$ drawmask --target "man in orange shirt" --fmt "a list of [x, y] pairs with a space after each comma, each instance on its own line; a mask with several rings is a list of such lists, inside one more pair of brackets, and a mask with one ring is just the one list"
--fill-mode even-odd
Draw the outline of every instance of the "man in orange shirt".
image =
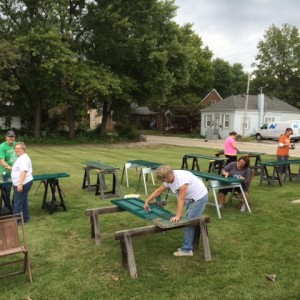
[[[279, 139], [278, 141], [277, 156], [277, 160], [280, 161], [285, 161], [289, 159], [289, 149], [292, 148], [291, 141], [290, 143], [290, 138], [293, 133], [293, 129], [291, 128], [286, 128], [285, 134], [282, 134]], [[285, 171], [286, 165], [283, 165], [279, 166], [279, 171], [281, 178]]]

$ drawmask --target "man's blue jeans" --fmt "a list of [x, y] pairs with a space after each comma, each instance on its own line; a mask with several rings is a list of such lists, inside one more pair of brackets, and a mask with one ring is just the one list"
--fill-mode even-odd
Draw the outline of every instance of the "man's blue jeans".
[[[200, 199], [194, 202], [190, 203], [186, 203], [186, 218], [191, 219], [191, 218], [200, 217], [202, 214], [208, 201], [208, 193], [207, 195]], [[193, 244], [195, 232], [195, 227], [194, 226], [190, 227], [184, 228], [183, 243], [182, 248], [181, 246], [182, 251], [187, 252], [191, 250], [193, 250]]]
[[33, 184], [33, 180], [23, 185], [23, 189], [22, 192], [18, 192], [17, 190], [17, 186], [14, 186], [14, 195], [13, 206], [14, 204], [13, 210], [14, 214], [16, 214], [22, 212], [23, 212], [24, 221], [27, 222], [29, 221], [30, 217], [29, 217], [28, 198], [28, 194]]

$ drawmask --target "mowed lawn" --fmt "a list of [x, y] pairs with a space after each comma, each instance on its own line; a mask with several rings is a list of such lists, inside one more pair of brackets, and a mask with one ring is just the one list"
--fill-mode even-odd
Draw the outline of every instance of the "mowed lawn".
[[[171, 254], [181, 245], [182, 231], [180, 230], [134, 238], [133, 247], [137, 266], [138, 276], [136, 280], [131, 279], [128, 271], [122, 267], [119, 242], [114, 240], [114, 232], [121, 230], [150, 225], [145, 221], [127, 212], [117, 213], [101, 216], [102, 246], [96, 246], [90, 235], [90, 220], [85, 215], [85, 209], [110, 206], [112, 198], [101, 200], [91, 192], [82, 189], [83, 169], [81, 162], [98, 160], [120, 168], [119, 177], [121, 179], [123, 165], [127, 160], [142, 159], [167, 164], [174, 168], [180, 168], [182, 156], [189, 153], [214, 155], [215, 150], [201, 148], [166, 146], [136, 146], [103, 145], [47, 146], [28, 145], [28, 153], [32, 160], [35, 174], [66, 172], [72, 176], [60, 180], [61, 187], [67, 196], [65, 200], [68, 211], [58, 210], [53, 214], [41, 209], [43, 193], [43, 185], [33, 194], [39, 183], [35, 182], [30, 194], [30, 208], [31, 222], [26, 225], [34, 282], [30, 286], [27, 275], [20, 275], [0, 280], [0, 299], [193, 299], [300, 299], [300, 205], [291, 203], [296, 199], [300, 199], [300, 184], [294, 180], [286, 183], [281, 187], [277, 184], [272, 188], [265, 182], [260, 186], [258, 177], [254, 179], [250, 191], [252, 213], [240, 213], [235, 202], [233, 207], [222, 210], [222, 220], [217, 218], [215, 207], [208, 205], [204, 213], [210, 216], [212, 222], [208, 225], [212, 262], [204, 262], [202, 243], [193, 257], [175, 257]], [[136, 193], [138, 174], [134, 169], [129, 169], [129, 188], [122, 184], [122, 195]], [[174, 212], [176, 207], [175, 196], [169, 198], [167, 209]], [[201, 161], [201, 170], [208, 171], [208, 161]], [[267, 274], [276, 274], [275, 283], [266, 279]], [[146, 199], [142, 185], [139, 192], [142, 199]], [[263, 156], [264, 160], [276, 160], [274, 156]], [[154, 188], [149, 180], [148, 189], [150, 193]], [[93, 172], [92, 181], [96, 178]]]

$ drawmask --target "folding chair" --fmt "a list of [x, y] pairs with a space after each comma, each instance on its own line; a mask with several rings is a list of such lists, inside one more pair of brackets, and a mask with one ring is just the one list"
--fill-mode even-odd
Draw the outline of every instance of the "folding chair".
[[[0, 265], [0, 271], [3, 270], [3, 266], [14, 265], [23, 262], [23, 269], [20, 271], [14, 271], [7, 274], [3, 275], [2, 271], [0, 278], [6, 277], [27, 272], [29, 277], [30, 283], [32, 283], [32, 274], [30, 265], [28, 249], [24, 223], [23, 213], [2, 217], [0, 219], [0, 259], [4, 257], [15, 255], [18, 256], [13, 259], [11, 258], [5, 258], [4, 261]], [[24, 258], [20, 259], [20, 254], [24, 255]], [[20, 224], [21, 228], [17, 225]]]

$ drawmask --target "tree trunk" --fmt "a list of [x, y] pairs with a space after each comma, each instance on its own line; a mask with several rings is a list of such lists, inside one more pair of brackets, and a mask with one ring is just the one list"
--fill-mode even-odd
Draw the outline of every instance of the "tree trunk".
[[34, 130], [34, 138], [38, 140], [39, 138], [40, 140], [41, 127], [42, 103], [42, 98], [41, 93], [38, 89], [36, 92], [36, 103], [35, 107]]
[[69, 129], [69, 138], [75, 138], [75, 123], [74, 110], [72, 105], [68, 105], [67, 110], [68, 125]]
[[102, 114], [102, 120], [100, 128], [100, 136], [104, 136], [106, 133], [106, 128], [108, 116], [110, 112], [109, 106], [108, 102], [104, 101], [103, 103]]

